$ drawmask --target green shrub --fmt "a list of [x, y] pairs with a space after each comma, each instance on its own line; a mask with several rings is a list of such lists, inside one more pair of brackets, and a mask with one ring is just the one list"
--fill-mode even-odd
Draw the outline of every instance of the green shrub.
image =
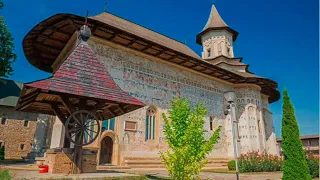
[[203, 108], [203, 104], [201, 103], [197, 105], [194, 109], [191, 109], [189, 105], [189, 101], [185, 99], [181, 99], [177, 98], [171, 102], [171, 108], [169, 111], [169, 117], [163, 114], [163, 118], [165, 123], [164, 129], [164, 133], [166, 136], [166, 141], [171, 149], [170, 151], [162, 152], [160, 154], [163, 161], [171, 177], [176, 180], [186, 180], [195, 179], [197, 174], [199, 174], [201, 169], [207, 161], [205, 158], [208, 153], [213, 150], [213, 146], [218, 140], [221, 127], [218, 128], [210, 138], [207, 141], [204, 136], [205, 132], [203, 128], [205, 122], [204, 118], [207, 113], [207, 109]]
[[1, 147], [0, 148], [0, 160], [4, 160], [5, 158], [5, 147], [3, 146]]
[[236, 170], [235, 160], [230, 160], [232, 161], [229, 161], [227, 165], [229, 170]]
[[310, 153], [306, 155], [306, 159], [310, 172], [310, 174], [312, 177], [313, 178], [319, 177], [319, 156], [316, 156], [312, 153]]
[[282, 136], [282, 146], [284, 159], [283, 174], [282, 180], [311, 180], [310, 171], [308, 167], [303, 149], [297, 120], [296, 119], [293, 105], [289, 97], [287, 90], [284, 90], [283, 104], [282, 109], [283, 113], [282, 118], [282, 130], [281, 128]]
[[263, 172], [280, 171], [282, 167], [283, 163], [282, 159], [280, 157], [265, 153], [258, 154], [260, 153], [254, 151], [243, 155], [244, 154], [241, 154], [238, 160], [239, 170], [241, 172]]
[[0, 171], [0, 180], [11, 180], [12, 179], [11, 175], [10, 175], [8, 170], [3, 170], [5, 171]]

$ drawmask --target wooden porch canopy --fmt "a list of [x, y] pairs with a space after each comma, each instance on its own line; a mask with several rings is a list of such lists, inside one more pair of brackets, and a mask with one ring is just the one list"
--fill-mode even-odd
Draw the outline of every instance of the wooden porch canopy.
[[81, 41], [75, 48], [54, 74], [50, 78], [25, 84], [22, 90], [21, 95], [16, 106], [16, 110], [30, 112], [34, 112], [53, 115], [57, 115], [61, 121], [65, 121], [70, 114], [81, 109], [85, 109], [99, 115], [96, 116], [103, 119], [101, 120], [107, 119], [124, 114], [142, 107], [145, 105], [122, 90], [113, 80], [102, 63], [95, 55], [86, 41]]
[[[211, 76], [233, 84], [254, 84], [261, 87], [261, 92], [269, 96], [269, 103], [277, 101], [280, 97], [280, 93], [276, 90], [278, 85], [275, 81], [265, 78], [257, 76], [247, 72], [243, 73], [231, 71], [222, 68], [205, 61], [184, 44], [168, 37], [114, 15], [107, 12], [102, 13], [88, 18], [88, 25], [92, 31], [92, 35], [102, 39], [134, 50], [160, 59], [201, 73], [205, 75]], [[79, 29], [83, 25], [84, 17], [71, 14], [56, 14], [35, 26], [25, 37], [23, 41], [23, 46], [24, 52], [29, 62], [36, 67], [47, 72], [53, 72], [52, 65], [63, 49], [75, 31]]]

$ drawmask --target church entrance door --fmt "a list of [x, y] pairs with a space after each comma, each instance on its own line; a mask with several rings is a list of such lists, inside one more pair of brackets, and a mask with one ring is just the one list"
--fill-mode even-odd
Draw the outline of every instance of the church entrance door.
[[113, 141], [111, 137], [107, 136], [106, 137], [105, 136], [101, 142], [100, 151], [100, 164], [111, 164], [112, 162], [113, 143]]

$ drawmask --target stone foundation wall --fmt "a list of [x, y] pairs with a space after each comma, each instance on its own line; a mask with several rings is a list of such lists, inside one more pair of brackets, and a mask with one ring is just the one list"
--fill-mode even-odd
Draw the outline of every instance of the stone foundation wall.
[[[71, 172], [73, 161], [72, 157], [73, 149], [71, 148], [62, 148], [64, 149], [58, 148], [54, 148], [56, 149], [49, 149], [46, 153], [44, 159], [44, 163], [41, 158], [41, 163], [42, 161], [44, 165], [49, 165], [49, 172], [54, 174], [59, 173], [65, 173], [67, 174]], [[96, 172], [97, 162], [97, 152], [96, 150], [84, 149], [83, 152], [83, 157], [82, 172], [85, 173], [89, 173]]]
[[[0, 123], [0, 142], [5, 145], [5, 159], [22, 159], [26, 157], [30, 153], [32, 148], [32, 144], [37, 125], [37, 116], [36, 114], [20, 112], [14, 111], [13, 107], [0, 106], [0, 121], [4, 118], [6, 119], [5, 125]], [[27, 126], [23, 126], [26, 119], [28, 122]], [[22, 150], [20, 146], [23, 146]]]

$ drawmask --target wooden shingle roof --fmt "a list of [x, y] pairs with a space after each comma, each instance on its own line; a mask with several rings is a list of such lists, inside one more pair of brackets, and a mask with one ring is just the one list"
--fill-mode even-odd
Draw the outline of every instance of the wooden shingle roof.
[[107, 12], [104, 12], [100, 14], [88, 18], [92, 19], [97, 20], [104, 23], [118, 28], [122, 30], [130, 33], [140, 37], [151, 41], [158, 44], [188, 55], [195, 58], [200, 58], [200, 56], [198, 55], [187, 46], [184, 44], [178, 41], [173, 39], [154, 31], [139, 25], [127, 20]]
[[[247, 76], [218, 67], [204, 60], [200, 57], [184, 44], [153, 31], [111, 14], [104, 11], [104, 13], [94, 16], [88, 18], [88, 25], [92, 31], [92, 35], [103, 40], [117, 44], [129, 49], [140, 52], [149, 56], [155, 57], [164, 61], [199, 72], [205, 75], [211, 76], [234, 84], [240, 84], [244, 83], [255, 84], [261, 87], [261, 92], [269, 96], [269, 101], [274, 102], [279, 99], [280, 94], [276, 89], [278, 85], [275, 81], [266, 78], [258, 77], [256, 78], [252, 77], [248, 78]], [[83, 24], [85, 18], [72, 14], [57, 14], [43, 21], [34, 27], [25, 37], [23, 41], [23, 50], [28, 61], [34, 66], [47, 72], [53, 72], [52, 66], [59, 55], [72, 36]]]
[[197, 35], [197, 40], [196, 40], [198, 44], [202, 44], [201, 37], [208, 32], [214, 30], [225, 30], [229, 32], [233, 35], [233, 41], [237, 40], [238, 32], [229, 27], [221, 17], [216, 8], [214, 4], [212, 4], [211, 11], [209, 17], [209, 18], [205, 26], [201, 32]]
[[[86, 106], [86, 109], [93, 109], [95, 108], [101, 112], [101, 115], [107, 119], [132, 111], [144, 106], [142, 102], [131, 96], [120, 88], [114, 81], [100, 60], [97, 58], [87, 42], [81, 41], [75, 48], [54, 74], [51, 78], [25, 84], [17, 105], [15, 109], [30, 112], [40, 112], [46, 114], [54, 114], [54, 108], [50, 106], [55, 104], [60, 106], [62, 112], [66, 114], [69, 111], [63, 106], [65, 97], [74, 107], [82, 106]], [[81, 104], [81, 99], [84, 99]]]

